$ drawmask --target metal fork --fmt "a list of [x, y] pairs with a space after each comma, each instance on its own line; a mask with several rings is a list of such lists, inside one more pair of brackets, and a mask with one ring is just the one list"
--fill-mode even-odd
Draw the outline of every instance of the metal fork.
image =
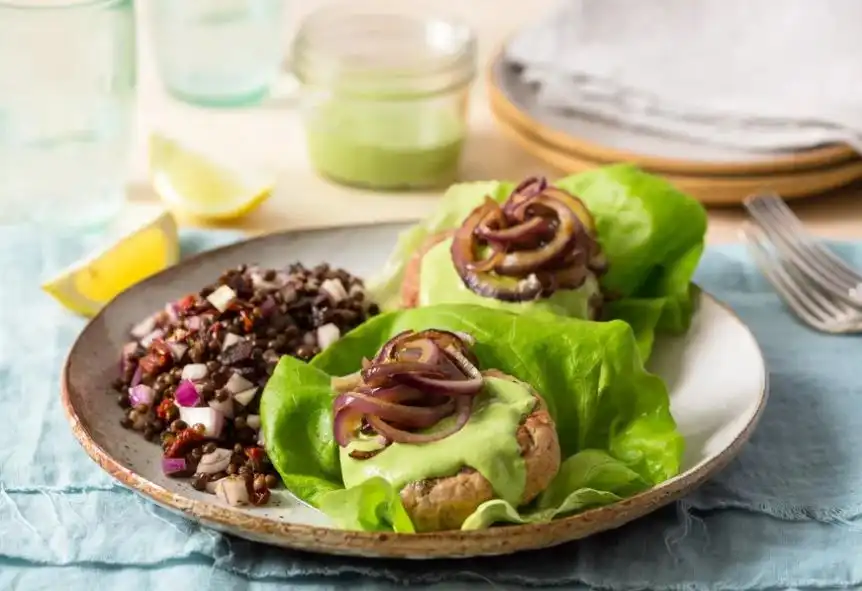
[[862, 306], [862, 275], [848, 265], [809, 234], [800, 221], [782, 199], [773, 193], [766, 193], [747, 198], [744, 203], [752, 218], [768, 237], [785, 259], [794, 265], [826, 292], [852, 306]]
[[761, 271], [788, 307], [805, 323], [819, 331], [836, 334], [862, 333], [862, 311], [835, 297], [809, 276], [770, 241], [768, 232], [757, 226], [749, 223], [742, 228], [742, 233], [751, 254]]

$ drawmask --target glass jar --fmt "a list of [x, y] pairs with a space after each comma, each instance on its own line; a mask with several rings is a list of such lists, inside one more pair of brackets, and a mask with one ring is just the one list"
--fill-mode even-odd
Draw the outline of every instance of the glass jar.
[[302, 100], [308, 150], [312, 164], [325, 177], [347, 185], [389, 190], [427, 188], [448, 185], [457, 180], [459, 161], [465, 136], [469, 88], [476, 72], [476, 43], [472, 31], [466, 26], [432, 16], [358, 8], [351, 5], [321, 9], [307, 18], [298, 31], [292, 52], [293, 72], [302, 85]]

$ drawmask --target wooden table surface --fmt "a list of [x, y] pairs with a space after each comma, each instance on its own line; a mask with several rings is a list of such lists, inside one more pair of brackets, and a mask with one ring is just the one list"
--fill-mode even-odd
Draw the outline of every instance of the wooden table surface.
[[[138, 138], [132, 164], [132, 199], [154, 200], [146, 181], [146, 141], [152, 131], [163, 133], [236, 166], [263, 170], [278, 177], [278, 191], [258, 210], [232, 226], [257, 233], [285, 229], [418, 219], [433, 209], [438, 197], [435, 193], [383, 194], [346, 188], [324, 181], [313, 172], [306, 156], [300, 115], [289, 89], [263, 105], [247, 109], [214, 110], [197, 108], [174, 101], [163, 92], [152, 58], [145, 3], [137, 3], [143, 29], [139, 37], [140, 75]], [[513, 179], [535, 174], [560, 175], [546, 167], [502, 136], [496, 129], [486, 104], [483, 82], [478, 80], [472, 96], [469, 133], [461, 171], [464, 180]], [[411, 0], [412, 5], [426, 4], [471, 24], [478, 33], [481, 63], [485, 63], [507, 35], [552, 6], [555, 0], [537, 0], [527, 3], [516, 0], [436, 0]], [[862, 238], [862, 184], [798, 202], [793, 207], [816, 234], [836, 238]], [[744, 213], [739, 209], [711, 210], [709, 240], [713, 243], [735, 241]], [[322, 0], [291, 1], [286, 26], [291, 32], [304, 14], [322, 4]]]

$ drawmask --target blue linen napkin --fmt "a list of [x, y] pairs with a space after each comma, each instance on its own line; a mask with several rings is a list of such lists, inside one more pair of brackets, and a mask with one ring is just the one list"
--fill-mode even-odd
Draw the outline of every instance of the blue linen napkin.
[[[119, 486], [92, 463], [72, 437], [59, 404], [58, 383], [61, 360], [84, 322], [65, 312], [38, 290], [37, 279], [45, 261], [37, 242], [10, 247], [0, 235], [0, 351], [0, 539], [0, 589], [56, 589], [60, 579], [65, 589], [162, 589], [169, 583], [197, 589], [266, 590], [280, 588], [341, 589], [387, 588], [409, 584], [426, 584], [439, 589], [543, 587], [630, 589], [752, 589], [848, 587], [862, 585], [862, 387], [856, 369], [862, 356], [862, 338], [817, 335], [793, 320], [738, 245], [708, 249], [696, 278], [701, 287], [732, 306], [754, 331], [766, 355], [771, 373], [772, 393], [760, 427], [735, 463], [684, 501], [620, 529], [557, 548], [505, 557], [464, 561], [423, 562], [347, 559], [272, 548], [218, 534], [168, 513]], [[190, 232], [183, 234], [184, 253], [195, 252], [237, 239], [234, 233]], [[862, 268], [861, 244], [837, 244], [838, 253]]]

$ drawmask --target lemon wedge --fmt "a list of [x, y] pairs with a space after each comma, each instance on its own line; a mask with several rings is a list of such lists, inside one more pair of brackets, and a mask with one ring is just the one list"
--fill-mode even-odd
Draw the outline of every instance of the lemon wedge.
[[149, 141], [149, 163], [151, 182], [155, 191], [167, 206], [178, 213], [192, 216], [204, 220], [221, 221], [237, 219], [251, 212], [271, 195], [275, 183], [270, 179], [262, 179], [239, 173], [196, 152], [174, 140], [154, 133]]
[[179, 258], [179, 244], [176, 221], [164, 207], [137, 205], [129, 206], [115, 229], [120, 238], [107, 247], [74, 264], [43, 284], [41, 288], [69, 310], [88, 317], [94, 315], [115, 296], [129, 287], [177, 262]]

